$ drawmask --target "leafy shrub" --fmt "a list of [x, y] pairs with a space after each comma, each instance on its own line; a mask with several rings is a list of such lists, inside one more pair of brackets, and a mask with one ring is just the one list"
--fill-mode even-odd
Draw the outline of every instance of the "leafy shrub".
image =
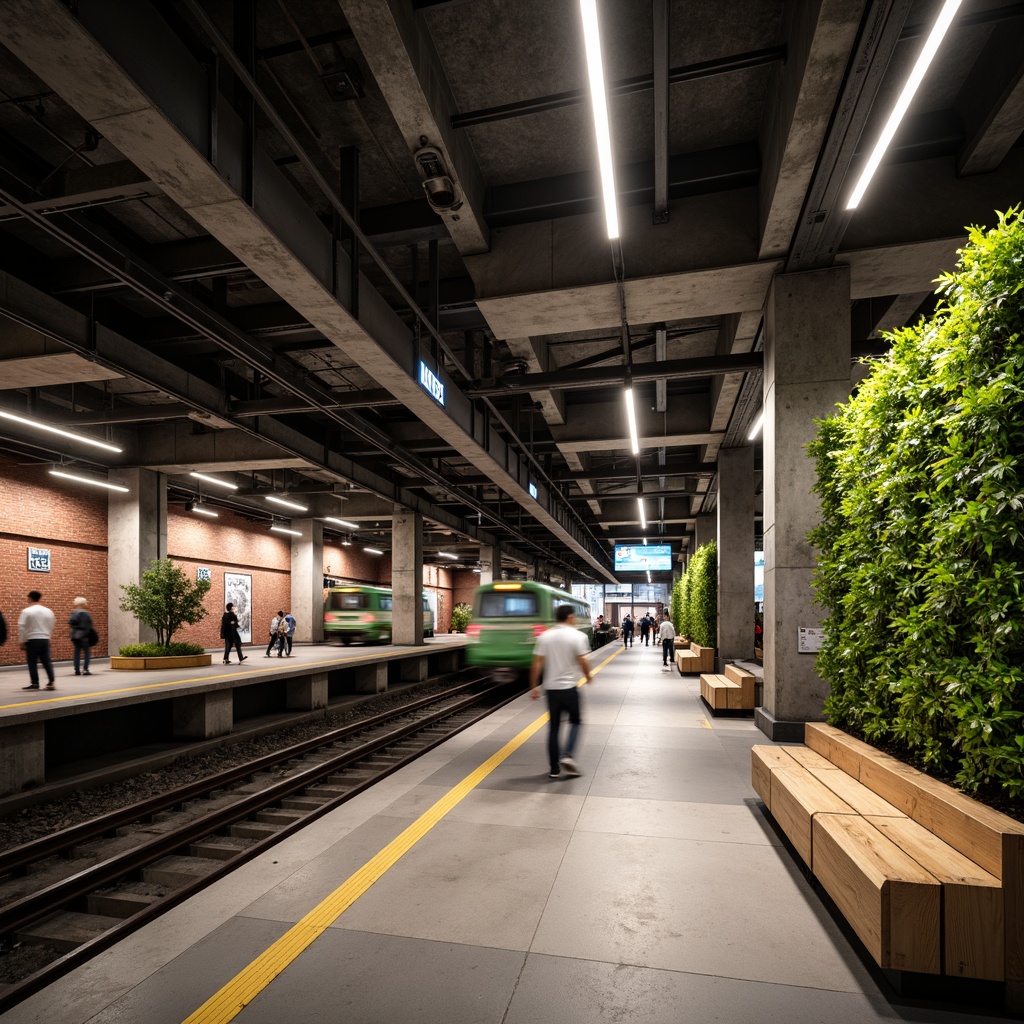
[[200, 645], [183, 642], [178, 642], [167, 645], [163, 645], [153, 642], [125, 645], [120, 647], [118, 652], [120, 656], [138, 657], [182, 656], [204, 654], [206, 650]]
[[970, 229], [969, 246], [960, 252], [960, 269], [939, 279], [940, 304], [931, 319], [889, 335], [893, 347], [847, 404], [824, 422], [809, 449], [816, 461], [822, 521], [809, 538], [821, 551], [814, 581], [818, 601], [829, 610], [817, 669], [832, 685], [824, 708], [833, 723], [858, 728], [867, 738], [904, 747], [941, 771], [955, 771], [957, 782], [969, 791], [994, 782], [1016, 798], [1024, 795], [1024, 302], [1024, 220], [1016, 207], [992, 230]]
[[183, 623], [196, 624], [209, 613], [202, 603], [212, 584], [209, 580], [193, 581], [169, 559], [158, 559], [150, 561], [150, 568], [144, 572], [139, 585], [134, 584], [120, 585], [124, 594], [120, 603], [121, 610], [129, 612], [145, 625], [156, 630], [158, 645], [164, 647], [170, 645], [172, 635]]
[[471, 620], [472, 614], [472, 606], [466, 603], [459, 603], [453, 607], [451, 615], [451, 631], [455, 633], [464, 633]]
[[687, 606], [689, 634], [691, 641], [702, 647], [717, 647], [717, 591], [718, 587], [717, 572], [717, 545], [715, 541], [709, 541], [698, 548], [690, 563], [687, 574], [689, 581]]
[[683, 637], [689, 636], [684, 626], [687, 618], [685, 611], [687, 596], [687, 573], [682, 573], [673, 586], [670, 602], [670, 616], [677, 635]]

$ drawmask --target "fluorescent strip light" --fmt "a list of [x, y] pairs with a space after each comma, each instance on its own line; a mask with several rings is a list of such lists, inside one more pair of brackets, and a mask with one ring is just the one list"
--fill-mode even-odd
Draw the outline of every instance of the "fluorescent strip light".
[[291, 501], [272, 495], [266, 495], [266, 500], [275, 504], [298, 511], [305, 512], [309, 511], [307, 507]]
[[441, 551], [437, 552], [438, 557], [450, 559], [455, 560], [459, 560], [457, 555]]
[[937, 20], [931, 31], [904, 87], [846, 205], [847, 210], [855, 209], [861, 200], [912, 101], [963, 0], [946, 0]]
[[748, 440], [754, 440], [760, 432], [763, 426], [765, 415], [764, 408], [760, 413], [752, 426], [748, 435]]
[[79, 476], [54, 469], [50, 469], [50, 474], [61, 478], [124, 493], [128, 493], [129, 488], [121, 485], [112, 484], [104, 480], [93, 478]]
[[197, 472], [189, 472], [190, 477], [218, 486], [228, 489], [234, 490], [238, 490], [238, 485]]
[[0, 417], [35, 429], [44, 431], [76, 441], [97, 447], [113, 453], [121, 453], [124, 449], [89, 437], [74, 433], [37, 421], [21, 417], [4, 411], [0, 411]]
[[642, 496], [637, 497], [641, 525], [642, 529], [646, 529], [647, 524], [644, 506], [644, 500]]
[[302, 536], [301, 532], [280, 526], [276, 525], [272, 525], [270, 528], [271, 532], [276, 532], [300, 537]]
[[195, 506], [192, 510], [194, 513], [204, 515], [204, 516], [217, 518], [220, 514], [201, 506]]
[[475, 569], [473, 570], [472, 570], [474, 574], [481, 574], [483, 570], [479, 569]]
[[633, 392], [633, 388], [629, 387], [624, 392], [630, 436], [631, 448], [631, 452], [635, 455], [639, 454], [639, 444]]
[[606, 90], [601, 49], [601, 43], [596, 0], [580, 0], [592, 105], [608, 237], [611, 241], [619, 237], [619, 231]]
[[341, 519], [327, 516], [329, 517], [323, 517], [325, 521], [340, 525], [351, 530], [358, 530], [360, 525]]
[[363, 547], [364, 552], [376, 555], [383, 555], [384, 553], [383, 551], [375, 548], [367, 547]]
[[353, 543], [351, 537], [345, 537], [342, 539], [341, 544], [343, 546], [352, 546]]

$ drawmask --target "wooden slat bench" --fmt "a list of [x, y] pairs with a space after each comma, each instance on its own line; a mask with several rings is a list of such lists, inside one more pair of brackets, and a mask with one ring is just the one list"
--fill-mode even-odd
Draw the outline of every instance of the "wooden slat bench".
[[714, 673], [714, 648], [702, 647], [691, 642], [689, 648], [675, 650], [676, 665], [680, 674], [703, 673]]
[[754, 788], [819, 883], [826, 890], [878, 964], [887, 969], [1005, 982], [1008, 1009], [1024, 1009], [1024, 824], [994, 810], [829, 725], [807, 723], [804, 746], [753, 746], [752, 777]]
[[753, 710], [755, 706], [755, 677], [750, 673], [729, 663], [725, 668], [724, 674], [702, 673], [700, 677], [700, 694], [713, 712], [723, 710]]

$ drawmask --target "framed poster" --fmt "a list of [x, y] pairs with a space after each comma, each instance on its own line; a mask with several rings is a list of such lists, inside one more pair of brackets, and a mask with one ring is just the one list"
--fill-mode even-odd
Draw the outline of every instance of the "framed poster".
[[252, 643], [252, 578], [250, 574], [231, 573], [225, 572], [224, 577], [225, 604], [233, 603], [235, 612], [238, 618], [240, 639], [244, 643]]

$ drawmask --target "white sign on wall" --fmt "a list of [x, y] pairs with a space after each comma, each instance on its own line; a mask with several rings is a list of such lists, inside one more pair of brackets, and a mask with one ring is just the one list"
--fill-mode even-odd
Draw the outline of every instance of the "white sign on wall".
[[51, 550], [47, 549], [27, 547], [27, 566], [29, 571], [49, 573], [51, 570]]
[[824, 636], [824, 629], [819, 627], [798, 627], [798, 653], [815, 653], [821, 649]]
[[211, 581], [211, 570], [207, 567], [197, 567], [196, 574], [197, 581]]

